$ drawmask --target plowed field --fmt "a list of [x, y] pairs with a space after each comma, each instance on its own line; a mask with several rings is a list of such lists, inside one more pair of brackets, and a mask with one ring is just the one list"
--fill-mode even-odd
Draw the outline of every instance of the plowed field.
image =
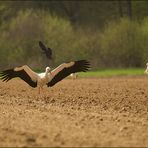
[[17, 146], [21, 147], [34, 146], [42, 146], [57, 147], [68, 146], [72, 147], [76, 146], [80, 147], [85, 146], [93, 147], [102, 146], [117, 146], [119, 147], [124, 146], [132, 147], [130, 146], [148, 147], [148, 77], [138, 77], [124, 77], [102, 78], [90, 78], [86, 79], [80, 78], [75, 80], [69, 79], [65, 79], [51, 88], [44, 88], [44, 91], [39, 97], [37, 88], [32, 88], [25, 83], [25, 82], [18, 79], [14, 79], [6, 83], [0, 81], [0, 146]]

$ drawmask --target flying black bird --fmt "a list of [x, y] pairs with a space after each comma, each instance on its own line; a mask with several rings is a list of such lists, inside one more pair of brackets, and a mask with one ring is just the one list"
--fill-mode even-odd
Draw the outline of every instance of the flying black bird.
[[43, 52], [50, 61], [52, 58], [52, 49], [47, 47], [40, 41], [39, 40], [39, 44], [40, 48], [44, 51]]
[[90, 67], [90, 63], [88, 61], [84, 60], [80, 60], [78, 61], [74, 61], [66, 63], [64, 63], [58, 66], [58, 67], [51, 71], [52, 70], [48, 67], [46, 67], [46, 69], [44, 73], [40, 73], [40, 74], [37, 73], [32, 70], [26, 65], [20, 67], [16, 67], [12, 69], [5, 70], [0, 73], [0, 79], [7, 82], [13, 78], [18, 77], [25, 81], [27, 83], [32, 87], [37, 87], [39, 88], [39, 92], [40, 94], [40, 89], [42, 89], [44, 85], [48, 85], [46, 86], [51, 87], [55, 85], [55, 84], [71, 74], [72, 73], [80, 72], [84, 72], [88, 71]]

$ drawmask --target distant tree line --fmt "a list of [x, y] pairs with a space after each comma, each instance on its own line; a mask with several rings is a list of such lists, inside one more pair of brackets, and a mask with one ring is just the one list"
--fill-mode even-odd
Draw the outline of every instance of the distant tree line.
[[58, 1], [54, 0], [46, 1], [47, 0], [41, 1], [0, 1], [0, 29], [1, 33], [0, 46], [0, 68], [9, 67], [21, 64], [27, 64], [35, 68], [39, 67], [43, 68], [49, 63], [45, 57], [41, 53], [38, 45], [38, 41], [41, 40], [50, 47], [53, 48], [54, 58], [52, 65], [55, 66], [63, 62], [71, 60], [84, 59], [84, 58], [90, 60], [94, 69], [106, 67], [142, 67], [148, 60], [148, 42], [147, 44], [148, 36], [148, 13], [147, 9], [148, 5], [148, 0], [110, 0], [90, 1], [92, 0], [80, 1]]

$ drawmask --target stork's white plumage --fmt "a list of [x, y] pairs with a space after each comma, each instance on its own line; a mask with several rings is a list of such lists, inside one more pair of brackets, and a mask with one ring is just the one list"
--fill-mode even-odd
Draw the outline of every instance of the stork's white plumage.
[[148, 73], [148, 63], [146, 63], [146, 67], [147, 65], [145, 72], [147, 75]]
[[1, 75], [0, 79], [7, 82], [8, 81], [12, 79], [12, 78], [19, 77], [27, 83], [32, 87], [39, 87], [39, 92], [40, 94], [40, 89], [45, 85], [49, 86], [47, 87], [51, 87], [53, 86], [58, 82], [60, 81], [72, 73], [79, 72], [86, 72], [89, 68], [90, 64], [88, 61], [84, 60], [78, 60], [80, 61], [75, 61], [67, 63], [64, 63], [60, 65], [55, 69], [51, 71], [49, 67], [46, 67], [46, 69], [44, 73], [40, 73], [40, 74], [37, 73], [32, 70], [26, 65], [19, 67], [15, 67], [17, 68], [10, 69], [3, 71], [2, 71], [0, 75]]
[[78, 75], [75, 73], [71, 73], [70, 76], [72, 79], [77, 79]]

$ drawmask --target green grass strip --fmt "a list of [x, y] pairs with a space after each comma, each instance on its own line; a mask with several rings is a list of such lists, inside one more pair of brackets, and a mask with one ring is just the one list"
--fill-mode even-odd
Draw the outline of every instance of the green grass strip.
[[105, 69], [93, 71], [89, 71], [84, 73], [85, 72], [81, 73], [83, 72], [79, 73], [80, 78], [81, 77], [103, 77], [118, 76], [132, 76], [141, 75], [145, 75], [144, 73], [145, 69], [139, 68], [128, 68], [126, 69]]

